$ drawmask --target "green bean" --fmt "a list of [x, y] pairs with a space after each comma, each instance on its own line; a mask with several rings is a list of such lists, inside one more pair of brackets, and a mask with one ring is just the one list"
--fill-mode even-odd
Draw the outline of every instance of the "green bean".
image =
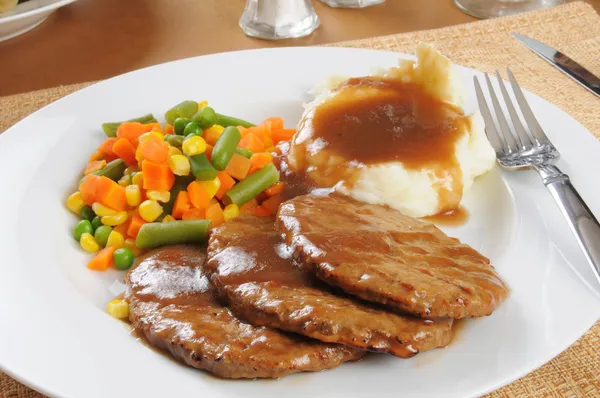
[[199, 180], [212, 180], [218, 176], [218, 172], [213, 166], [208, 159], [205, 153], [197, 155], [187, 157], [189, 158], [191, 169], [192, 174]]
[[174, 121], [179, 117], [190, 118], [197, 112], [198, 108], [198, 103], [194, 101], [188, 100], [180, 103], [176, 105], [165, 113], [165, 119], [169, 124], [173, 125]]
[[191, 120], [187, 118], [180, 117], [175, 120], [173, 125], [175, 133], [175, 134], [179, 135], [183, 135], [184, 133], [185, 128], [191, 121]]
[[164, 136], [165, 140], [166, 141], [172, 146], [179, 148], [181, 148], [182, 145], [185, 137], [178, 135], [173, 134], [169, 134]]
[[96, 215], [93, 210], [91, 206], [87, 205], [83, 207], [80, 212], [80, 216], [84, 219], [85, 219], [91, 222], [94, 218]]
[[250, 159], [253, 154], [254, 153], [250, 150], [246, 148], [237, 148], [236, 147], [235, 152], [242, 156], [246, 157], [246, 158]]
[[212, 154], [212, 165], [218, 170], [224, 170], [235, 152], [237, 146], [241, 139], [241, 134], [237, 127], [229, 126], [224, 130], [216, 142]]
[[252, 199], [269, 187], [279, 181], [279, 173], [274, 164], [270, 163], [261, 169], [255, 172], [237, 184], [225, 194], [223, 201], [225, 205], [234, 204], [240, 206]]
[[118, 181], [123, 175], [127, 166], [122, 159], [116, 159], [106, 164], [105, 167], [99, 170], [92, 173], [93, 174], [107, 177], [114, 181]]
[[146, 223], [140, 229], [136, 239], [136, 245], [140, 248], [149, 248], [158, 247], [164, 245], [182, 243], [201, 243], [207, 240], [211, 224], [211, 220], [179, 220], [165, 223]]
[[198, 124], [193, 121], [186, 125], [183, 135], [186, 136], [190, 134], [195, 134], [193, 135], [201, 136], [203, 135], [203, 131], [199, 126]]
[[205, 129], [210, 127], [216, 124], [217, 117], [215, 112], [213, 108], [207, 106], [207, 107], [202, 108], [192, 117], [192, 121], [196, 123], [200, 128]]
[[136, 118], [120, 122], [108, 122], [102, 124], [102, 128], [107, 137], [115, 137], [119, 126], [125, 122], [138, 122], [143, 124], [156, 123], [157, 121], [152, 114], [148, 114], [143, 116]]
[[192, 174], [187, 176], [175, 176], [175, 181], [170, 191], [170, 200], [163, 205], [163, 212], [166, 214], [171, 214], [174, 204], [179, 192], [186, 190], [189, 184], [196, 179]]
[[237, 127], [240, 126], [248, 128], [251, 127], [255, 126], [255, 125], [251, 123], [244, 120], [225, 115], [216, 113], [216, 119], [215, 123], [224, 127], [231, 126]]

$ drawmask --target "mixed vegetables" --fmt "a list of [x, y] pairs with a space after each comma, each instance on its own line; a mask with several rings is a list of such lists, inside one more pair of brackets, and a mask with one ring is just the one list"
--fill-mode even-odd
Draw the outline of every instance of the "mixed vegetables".
[[113, 266], [124, 271], [133, 265], [134, 259], [146, 249], [168, 244], [205, 241], [211, 228], [245, 213], [260, 216], [274, 215], [281, 201], [282, 184], [279, 180], [279, 172], [273, 161], [277, 143], [292, 138], [295, 129], [285, 129], [282, 119], [274, 117], [255, 125], [243, 120], [216, 113], [206, 102], [184, 101], [165, 112], [166, 125], [161, 125], [152, 114], [122, 122], [102, 124], [102, 128], [107, 138], [90, 158], [76, 192], [67, 197], [67, 208], [82, 218], [73, 228], [73, 236], [85, 251], [96, 254], [87, 265], [92, 270], [103, 271]]

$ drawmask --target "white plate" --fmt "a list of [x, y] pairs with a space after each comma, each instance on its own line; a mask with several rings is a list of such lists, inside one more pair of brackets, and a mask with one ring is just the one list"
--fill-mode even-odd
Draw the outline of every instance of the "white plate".
[[53, 12], [59, 8], [69, 4], [77, 0], [32, 0], [19, 4], [15, 8], [8, 12], [0, 14], [0, 41], [4, 41], [22, 34], [36, 27], [40, 24]]
[[[488, 256], [512, 289], [509, 297], [492, 316], [468, 321], [456, 340], [447, 348], [421, 354], [409, 360], [371, 354], [365, 360], [320, 373], [295, 375], [276, 381], [222, 381], [197, 370], [181, 366], [135, 341], [123, 324], [110, 318], [103, 310], [107, 301], [120, 291], [122, 274], [116, 272], [96, 273], [84, 267], [90, 256], [82, 252], [70, 234], [76, 219], [63, 207], [66, 196], [74, 189], [80, 169], [104, 137], [99, 127], [103, 121], [121, 120], [151, 112], [157, 115], [183, 99], [206, 99], [221, 112], [256, 121], [278, 114], [290, 125], [298, 121], [307, 90], [331, 74], [362, 75], [377, 67], [394, 65], [399, 54], [367, 50], [328, 48], [286, 48], [220, 54], [178, 61], [129, 73], [81, 90], [29, 116], [0, 136], [0, 207], [3, 211], [0, 224], [0, 368], [46, 394], [68, 397], [115, 397], [119, 396], [170, 397], [189, 395], [214, 397], [317, 396], [337, 397], [408, 396], [433, 396], [456, 397], [474, 396], [498, 388], [539, 367], [576, 341], [600, 316], [600, 295], [590, 287], [595, 281], [563, 218], [534, 172], [504, 173], [497, 168], [476, 183], [464, 200], [472, 216], [465, 226], [448, 230]], [[525, 93], [543, 128], [563, 154], [560, 165], [570, 175], [593, 211], [600, 215], [600, 187], [589, 170], [600, 170], [600, 142], [564, 112], [530, 93]], [[461, 68], [470, 96], [474, 71]]]

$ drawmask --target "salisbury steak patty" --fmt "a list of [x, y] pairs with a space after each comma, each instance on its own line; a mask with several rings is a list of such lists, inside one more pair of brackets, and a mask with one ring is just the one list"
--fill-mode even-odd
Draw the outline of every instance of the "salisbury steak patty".
[[450, 342], [452, 319], [433, 321], [395, 314], [360, 302], [353, 298], [339, 297], [328, 291], [319, 289], [310, 275], [294, 266], [286, 246], [274, 228], [274, 219], [248, 216], [230, 221], [213, 230], [209, 244], [207, 268], [212, 274], [211, 279], [234, 313], [256, 325], [264, 325], [302, 334], [327, 342], [339, 343], [363, 349], [388, 352], [400, 357], [410, 357], [419, 352], [446, 345]]
[[153, 251], [144, 257], [136, 268], [129, 271], [125, 279], [126, 286], [125, 299], [130, 303], [130, 319], [135, 328], [143, 332], [151, 344], [169, 352], [176, 358], [194, 367], [206, 370], [222, 377], [233, 378], [274, 378], [301, 371], [314, 371], [333, 368], [346, 361], [358, 359], [363, 356], [362, 352], [338, 345], [327, 344], [297, 336], [289, 335], [264, 327], [255, 327], [238, 319], [218, 303], [203, 267], [206, 258], [205, 248], [189, 246], [170, 246]]
[[397, 211], [382, 206], [363, 203], [338, 195], [326, 196], [314, 196], [307, 195], [297, 197], [281, 205], [277, 217], [277, 229], [286, 235], [286, 242], [292, 246], [304, 265], [315, 273], [319, 279], [367, 300], [384, 304], [423, 317], [442, 317], [459, 318], [489, 315], [507, 295], [507, 288], [487, 259], [475, 250], [454, 238], [450, 238], [432, 224], [403, 215]]

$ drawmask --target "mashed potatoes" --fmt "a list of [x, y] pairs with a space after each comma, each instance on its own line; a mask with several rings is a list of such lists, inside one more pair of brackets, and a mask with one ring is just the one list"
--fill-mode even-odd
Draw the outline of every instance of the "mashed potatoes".
[[472, 184], [475, 178], [491, 169], [495, 162], [495, 155], [485, 135], [483, 122], [479, 114], [463, 115], [463, 88], [451, 62], [430, 46], [421, 45], [416, 50], [417, 61], [401, 60], [397, 66], [368, 77], [346, 79], [332, 78], [316, 90], [315, 99], [307, 106], [288, 156], [289, 164], [296, 173], [304, 174], [318, 186], [335, 186], [341, 192], [365, 202], [388, 205], [409, 216], [422, 217], [442, 213], [457, 208], [464, 193]]

